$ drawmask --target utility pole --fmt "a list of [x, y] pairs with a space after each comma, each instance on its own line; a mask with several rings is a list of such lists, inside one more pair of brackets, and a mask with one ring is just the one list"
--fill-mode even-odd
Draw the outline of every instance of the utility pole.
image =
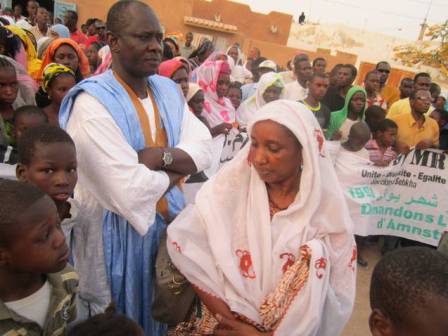
[[422, 41], [425, 35], [426, 30], [428, 27], [427, 21], [433, 2], [433, 0], [430, 0], [430, 1], [427, 12], [422, 24], [420, 24], [421, 27], [420, 32], [418, 37], [418, 41]]

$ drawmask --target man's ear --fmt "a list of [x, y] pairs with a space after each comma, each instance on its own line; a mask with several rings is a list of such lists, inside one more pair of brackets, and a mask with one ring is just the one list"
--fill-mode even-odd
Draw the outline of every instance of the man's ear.
[[118, 53], [120, 52], [120, 48], [118, 38], [118, 36], [110, 31], [107, 31], [106, 36], [108, 46], [109, 45], [111, 52]]
[[27, 170], [26, 166], [20, 163], [18, 163], [16, 167], [16, 176], [19, 181], [24, 182], [28, 181], [27, 176]]
[[389, 318], [388, 318], [378, 309], [373, 309], [369, 319], [369, 325], [372, 336], [394, 336], [393, 328], [392, 323]]
[[0, 267], [3, 267], [9, 264], [10, 262], [10, 256], [8, 252], [5, 248], [1, 247], [0, 248]]

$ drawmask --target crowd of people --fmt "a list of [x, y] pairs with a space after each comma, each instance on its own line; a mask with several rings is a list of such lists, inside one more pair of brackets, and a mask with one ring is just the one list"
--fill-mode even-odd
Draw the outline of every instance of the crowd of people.
[[[399, 88], [389, 84], [390, 64], [382, 60], [355, 85], [359, 70], [352, 64], [338, 64], [329, 70], [326, 58], [311, 59], [305, 54], [296, 55], [285, 70], [253, 47], [246, 58], [237, 42], [224, 51], [216, 49], [212, 41], [187, 33], [184, 39], [164, 34], [158, 16], [148, 5], [136, 0], [117, 1], [108, 11], [106, 22], [93, 17], [79, 27], [77, 12], [67, 10], [62, 23], [36, 1], [29, 0], [24, 17], [21, 5], [4, 9], [0, 21], [0, 159], [3, 166], [15, 167], [15, 178], [0, 178], [0, 334], [5, 335], [260, 335], [339, 336], [352, 313], [356, 295], [356, 268], [367, 265], [361, 254], [365, 238], [354, 237], [353, 223], [334, 166], [334, 160], [327, 154], [327, 143], [340, 143], [340, 153], [351, 152], [382, 168], [413, 149], [448, 149], [448, 101], [426, 71], [401, 80]], [[448, 257], [430, 246], [405, 247], [397, 237], [384, 237], [383, 256], [373, 272], [370, 295], [372, 313], [368, 322], [373, 336], [426, 335], [443, 336], [448, 329]], [[221, 166], [219, 149], [231, 133], [246, 134], [249, 141]], [[191, 181], [203, 183], [187, 207], [183, 187]]]

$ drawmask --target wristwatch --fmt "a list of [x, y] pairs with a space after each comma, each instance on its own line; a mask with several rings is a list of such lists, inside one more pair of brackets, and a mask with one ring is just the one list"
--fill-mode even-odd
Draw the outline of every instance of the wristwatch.
[[162, 167], [166, 167], [172, 164], [173, 162], [173, 157], [170, 151], [164, 151], [162, 155]]

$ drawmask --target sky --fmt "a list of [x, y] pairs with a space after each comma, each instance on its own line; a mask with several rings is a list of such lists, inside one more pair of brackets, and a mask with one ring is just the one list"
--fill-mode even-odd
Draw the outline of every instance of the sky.
[[302, 10], [310, 21], [324, 23], [342, 23], [346, 25], [399, 37], [411, 40], [416, 40], [420, 30], [420, 25], [428, 12], [428, 24], [444, 23], [448, 18], [448, 0], [334, 0], [232, 0], [233, 1], [249, 4], [253, 11], [265, 13], [272, 11], [277, 11], [292, 14], [296, 21]]

